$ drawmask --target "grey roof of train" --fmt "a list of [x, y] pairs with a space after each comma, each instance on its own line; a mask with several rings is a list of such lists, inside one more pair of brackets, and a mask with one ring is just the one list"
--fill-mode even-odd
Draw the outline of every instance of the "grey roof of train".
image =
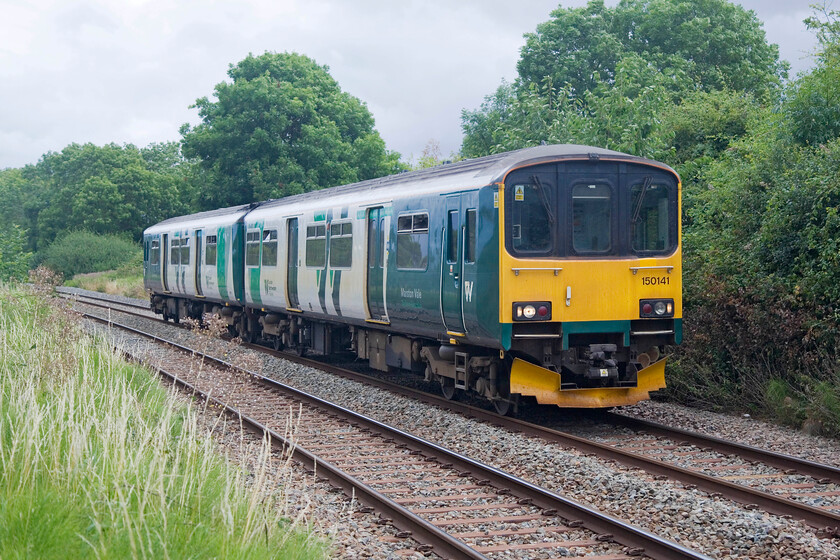
[[590, 159], [605, 157], [639, 163], [655, 163], [668, 169], [670, 168], [661, 163], [607, 149], [571, 144], [559, 144], [533, 147], [440, 165], [422, 170], [400, 173], [379, 178], [303, 193], [282, 198], [230, 207], [166, 219], [156, 225], [162, 225], [245, 212], [250, 209], [283, 205], [348, 193], [370, 191], [403, 183], [434, 180], [453, 175], [465, 175], [486, 185], [498, 181], [514, 167], [537, 164], [543, 161], [562, 159]]

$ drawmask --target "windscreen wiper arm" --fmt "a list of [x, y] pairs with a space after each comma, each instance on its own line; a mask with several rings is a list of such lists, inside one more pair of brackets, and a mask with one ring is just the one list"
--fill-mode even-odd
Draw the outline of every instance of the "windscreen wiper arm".
[[652, 176], [649, 175], [645, 177], [644, 181], [640, 195], [633, 212], [631, 223], [634, 224], [638, 221], [645, 195], [652, 181]]
[[531, 178], [535, 185], [540, 196], [541, 201], [547, 214], [550, 224], [554, 225], [555, 221], [553, 213], [551, 209], [549, 201], [545, 193], [544, 188], [538, 176], [533, 174]]

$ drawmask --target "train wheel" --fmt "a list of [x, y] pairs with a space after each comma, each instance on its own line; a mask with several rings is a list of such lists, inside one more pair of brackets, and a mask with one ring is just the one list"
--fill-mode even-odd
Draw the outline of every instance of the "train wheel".
[[243, 314], [240, 320], [239, 325], [239, 330], [238, 334], [242, 341], [249, 344], [254, 342], [255, 338], [254, 334], [248, 327], [248, 320], [247, 316]]
[[442, 395], [448, 400], [457, 400], [457, 394], [456, 389], [454, 383], [454, 379], [447, 377], [443, 376], [439, 376], [439, 380], [441, 388]]
[[499, 397], [492, 400], [494, 408], [499, 415], [506, 416], [511, 413], [516, 414], [518, 406], [518, 395], [512, 397], [510, 391], [510, 384], [509, 367], [505, 367], [499, 374], [499, 379], [497, 388]]
[[283, 348], [283, 344], [282, 337], [279, 335], [273, 338], [273, 347], [275, 351], [279, 351]]
[[494, 408], [499, 415], [503, 416], [507, 416], [513, 407], [511, 402], [509, 398], [505, 398], [501, 399], [495, 399], [492, 401]]

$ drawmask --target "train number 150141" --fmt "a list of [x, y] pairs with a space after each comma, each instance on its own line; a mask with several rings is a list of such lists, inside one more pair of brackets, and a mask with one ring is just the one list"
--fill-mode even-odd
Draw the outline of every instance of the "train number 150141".
[[642, 277], [642, 285], [670, 285], [670, 277], [666, 276], [660, 277]]

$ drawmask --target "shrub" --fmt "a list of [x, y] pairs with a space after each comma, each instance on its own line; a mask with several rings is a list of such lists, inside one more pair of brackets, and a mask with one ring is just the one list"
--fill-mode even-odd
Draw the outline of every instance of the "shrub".
[[46, 248], [40, 256], [40, 264], [62, 274], [68, 278], [78, 274], [117, 269], [141, 253], [140, 246], [117, 235], [99, 235], [82, 231], [70, 233], [56, 240], [53, 244]]

